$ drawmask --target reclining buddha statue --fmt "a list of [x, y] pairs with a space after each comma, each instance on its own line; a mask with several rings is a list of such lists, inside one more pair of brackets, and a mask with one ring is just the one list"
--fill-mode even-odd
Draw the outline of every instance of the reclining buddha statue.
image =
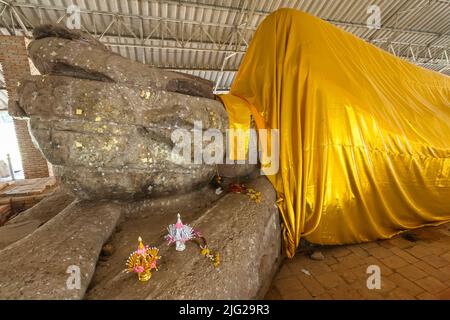
[[287, 255], [292, 258], [302, 238], [316, 244], [345, 244], [389, 238], [405, 230], [450, 221], [450, 78], [400, 59], [326, 22], [299, 11], [283, 9], [270, 15], [261, 23], [252, 40], [229, 93], [215, 98], [209, 81], [184, 74], [159, 69], [127, 59], [108, 50], [103, 44], [84, 33], [55, 26], [42, 26], [35, 29], [34, 38], [28, 47], [30, 57], [41, 74], [21, 81], [18, 98], [13, 107], [15, 116], [29, 118], [30, 130], [43, 154], [52, 164], [60, 183], [78, 197], [88, 199], [135, 199], [141, 197], [159, 197], [172, 193], [182, 193], [208, 183], [217, 172], [216, 164], [194, 163], [184, 165], [167, 160], [174, 143], [170, 136], [173, 130], [180, 128], [191, 130], [196, 120], [203, 124], [202, 130], [216, 129], [224, 134], [227, 128], [250, 128], [253, 120], [257, 129], [278, 130], [279, 170], [267, 176], [277, 193], [277, 204], [281, 213], [283, 238]]

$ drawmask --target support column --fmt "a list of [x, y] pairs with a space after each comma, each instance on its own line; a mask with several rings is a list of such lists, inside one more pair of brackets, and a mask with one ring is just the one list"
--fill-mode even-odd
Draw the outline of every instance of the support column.
[[[27, 52], [25, 38], [14, 36], [4, 36], [0, 35], [0, 62], [2, 65], [6, 88], [8, 93], [8, 97], [9, 101], [14, 101], [16, 96], [17, 84], [22, 78], [30, 74], [30, 64]], [[28, 130], [27, 120], [23, 120], [15, 119], [14, 122], [16, 131], [16, 135], [21, 155], [24, 174], [26, 179], [45, 177], [49, 177], [49, 170], [47, 162], [38, 149], [34, 145]], [[12, 116], [11, 109], [9, 106], [9, 111]]]

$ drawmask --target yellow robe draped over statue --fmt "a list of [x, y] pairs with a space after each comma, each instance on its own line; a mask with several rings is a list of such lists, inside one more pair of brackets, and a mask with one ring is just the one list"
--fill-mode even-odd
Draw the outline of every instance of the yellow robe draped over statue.
[[282, 9], [271, 14], [261, 23], [254, 36], [233, 83], [229, 94], [220, 96], [229, 114], [231, 128], [249, 128], [251, 114], [258, 127], [275, 128], [279, 130], [280, 169], [278, 173], [268, 177], [276, 190], [283, 223], [283, 238], [288, 257], [293, 257], [301, 237], [316, 244], [348, 244], [392, 237], [403, 230], [450, 221], [450, 77], [414, 65], [398, 58], [320, 19], [296, 10]]

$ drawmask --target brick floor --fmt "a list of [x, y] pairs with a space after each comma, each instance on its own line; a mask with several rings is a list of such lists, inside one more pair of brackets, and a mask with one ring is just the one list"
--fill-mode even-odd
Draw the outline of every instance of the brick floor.
[[[450, 300], [450, 223], [435, 227], [427, 227], [409, 232], [410, 237], [398, 236], [388, 240], [383, 240], [355, 245], [322, 247], [318, 249], [326, 258], [322, 261], [311, 260], [308, 253], [298, 253], [295, 258], [285, 260], [274, 280], [265, 298], [272, 300], [337, 299], [413, 299], [426, 300], [433, 299]], [[380, 267], [381, 277], [381, 289], [367, 289], [368, 278], [372, 275], [367, 273], [367, 268], [370, 264]]]

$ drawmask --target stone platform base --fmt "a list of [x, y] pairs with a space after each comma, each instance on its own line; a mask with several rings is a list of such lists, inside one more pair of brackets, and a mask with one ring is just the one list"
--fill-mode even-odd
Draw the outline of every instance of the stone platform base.
[[[256, 203], [244, 194], [223, 194], [218, 196], [209, 188], [198, 192], [153, 203], [145, 202], [73, 202], [53, 218], [41, 225], [30, 229], [31, 233], [20, 239], [4, 240], [8, 245], [0, 251], [0, 299], [246, 299], [263, 298], [281, 259], [280, 227], [273, 188], [265, 177], [260, 177], [247, 184], [262, 193], [262, 202]], [[219, 268], [214, 268], [211, 262], [201, 255], [199, 247], [193, 242], [188, 243], [185, 251], [177, 252], [173, 246], [168, 247], [164, 239], [166, 225], [175, 222], [178, 211], [182, 215], [183, 221], [199, 229], [207, 240], [211, 249], [220, 253], [221, 262]], [[159, 247], [161, 258], [159, 271], [153, 273], [152, 279], [146, 283], [139, 282], [135, 274], [124, 273], [126, 258], [136, 247], [140, 235], [146, 244]], [[81, 289], [67, 289], [68, 266], [79, 266], [81, 274]], [[100, 254], [105, 243], [110, 250], [105, 256]], [[41, 214], [36, 209], [34, 214], [28, 214], [30, 220]]]

